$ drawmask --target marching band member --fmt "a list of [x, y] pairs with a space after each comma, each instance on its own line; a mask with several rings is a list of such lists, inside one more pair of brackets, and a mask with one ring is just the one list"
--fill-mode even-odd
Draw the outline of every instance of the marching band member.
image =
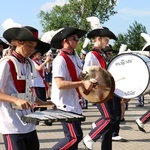
[[[31, 54], [30, 58], [32, 59], [35, 66], [36, 71], [36, 75], [34, 80], [32, 82], [32, 89], [34, 92], [35, 96], [39, 98], [40, 99], [45, 102], [47, 101], [46, 96], [46, 92], [48, 89], [48, 87], [46, 83], [45, 76], [45, 72], [50, 72], [50, 62], [54, 59], [50, 56], [46, 56], [46, 58], [43, 62], [42, 60], [42, 56], [41, 55], [45, 54], [43, 53], [42, 52], [38, 50], [33, 50], [35, 51]], [[47, 107], [43, 107], [39, 108], [35, 108], [34, 111], [37, 111], [35, 110], [40, 109], [40, 111], [48, 110], [47, 109]], [[47, 125], [52, 125], [52, 123], [47, 120], [46, 120], [43, 122]]]
[[[13, 51], [12, 56], [3, 57], [0, 63], [1, 68], [0, 69], [0, 81], [1, 79], [0, 86], [0, 126], [1, 124], [0, 130], [3, 136], [6, 149], [7, 150], [39, 150], [39, 143], [36, 130], [35, 125], [30, 123], [26, 123], [22, 121], [21, 116], [32, 112], [33, 104], [39, 105], [46, 104], [38, 98], [33, 102], [34, 97], [30, 88], [32, 76], [34, 72], [34, 68], [32, 62], [29, 58], [35, 48], [39, 50], [45, 51], [45, 52], [49, 50], [51, 44], [44, 43], [38, 39], [38, 30], [32, 27], [14, 27], [6, 30], [3, 34], [4, 37], [10, 44], [12, 40], [16, 40], [16, 49]], [[17, 106], [14, 109], [13, 105]], [[53, 103], [48, 103], [51, 104]]]
[[[51, 56], [46, 56], [46, 58], [42, 63], [42, 55], [41, 57], [42, 53], [38, 50], [33, 50], [35, 51], [31, 54], [30, 58], [32, 59], [35, 66], [36, 72], [36, 76], [32, 83], [33, 89], [35, 91], [35, 95], [40, 99], [44, 101], [46, 101], [46, 91], [48, 87], [47, 86], [45, 79], [45, 72], [48, 72], [46, 73], [50, 72], [50, 62], [53, 60]], [[48, 108], [40, 108], [40, 111], [46, 110]]]
[[[140, 118], [136, 119], [136, 123], [140, 131], [145, 132], [146, 132], [144, 128], [144, 124], [146, 124], [150, 119], [150, 110], [147, 111], [147, 112], [143, 114]], [[150, 59], [150, 47], [149, 42], [143, 49], [143, 51], [148, 51], [149, 52], [149, 56], [148, 56]], [[144, 35], [147, 36], [148, 36], [147, 39], [148, 42], [150, 40], [150, 36], [146, 34], [142, 33], [143, 35], [144, 37]]]
[[106, 55], [106, 62], [109, 63], [109, 62], [113, 56], [113, 51], [114, 51], [111, 45], [109, 43], [103, 50], [103, 51]]
[[[125, 109], [125, 105], [124, 100], [115, 95], [113, 97], [113, 102], [112, 100], [113, 104], [112, 105], [116, 120], [112, 130], [112, 140], [115, 141], [123, 142], [127, 142], [127, 140], [123, 138], [119, 135], [120, 127], [120, 123], [122, 118], [121, 117], [125, 118], [124, 117]], [[109, 44], [102, 50], [105, 52], [107, 60], [107, 63], [109, 63], [109, 62], [112, 58], [114, 53], [117, 53], [117, 51], [113, 50], [112, 46]], [[123, 117], [122, 115], [123, 113]]]
[[[101, 149], [104, 150], [111, 150], [112, 148], [112, 128], [114, 124], [115, 121], [112, 107], [112, 99], [109, 100], [103, 103], [96, 103], [96, 105], [102, 116], [101, 118], [97, 120], [93, 123], [92, 124], [93, 129], [83, 138], [83, 142], [87, 149], [92, 150], [94, 142], [96, 142], [102, 135], [102, 140]], [[110, 39], [112, 39], [116, 40], [116, 37], [108, 28], [104, 27], [103, 28], [95, 29], [91, 31], [87, 34], [87, 37], [93, 40], [94, 46], [92, 50], [87, 54], [85, 59], [84, 68], [94, 65], [99, 66], [105, 69], [106, 69], [106, 64], [105, 55], [102, 49], [106, 47], [106, 46], [109, 42]]]
[[[57, 49], [61, 49], [60, 53], [57, 55], [53, 62], [52, 71], [53, 75], [52, 80], [52, 90], [51, 99], [59, 109], [69, 112], [75, 113], [78, 114], [82, 114], [82, 109], [80, 103], [80, 95], [78, 89], [79, 86], [84, 86], [86, 90], [91, 90], [93, 86], [93, 85], [89, 80], [85, 81], [80, 81], [79, 77], [81, 73], [82, 69], [82, 65], [79, 56], [76, 54], [75, 49], [77, 47], [79, 39], [80, 38], [86, 34], [86, 31], [75, 28], [69, 27], [65, 27], [65, 28], [58, 30], [56, 34], [54, 36], [51, 41], [51, 45], [52, 47]], [[80, 120], [77, 120], [73, 121], [69, 121], [61, 122], [65, 136], [64, 138], [54, 145], [51, 149], [52, 150], [78, 150], [78, 143], [82, 140], [83, 136], [83, 133], [81, 127], [81, 122]]]

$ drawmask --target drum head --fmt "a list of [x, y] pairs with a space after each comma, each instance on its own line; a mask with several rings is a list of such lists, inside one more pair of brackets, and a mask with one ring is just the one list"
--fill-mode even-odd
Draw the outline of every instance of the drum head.
[[82, 96], [87, 100], [94, 103], [100, 102], [104, 102], [111, 98], [114, 93], [115, 87], [114, 80], [111, 74], [106, 70], [101, 68], [102, 67], [94, 66], [90, 66], [83, 70], [81, 75], [82, 80], [86, 80], [95, 79], [97, 82], [96, 86], [92, 88], [92, 90], [87, 94], [86, 95], [84, 87], [79, 87], [79, 90]]
[[107, 69], [111, 74], [113, 77], [115, 81], [115, 94], [120, 97], [124, 99], [129, 99], [134, 98], [142, 94], [143, 94], [148, 91], [150, 87], [149, 84], [149, 75], [150, 59], [146, 56], [138, 54], [129, 53], [126, 53], [118, 55], [112, 59], [108, 65]]

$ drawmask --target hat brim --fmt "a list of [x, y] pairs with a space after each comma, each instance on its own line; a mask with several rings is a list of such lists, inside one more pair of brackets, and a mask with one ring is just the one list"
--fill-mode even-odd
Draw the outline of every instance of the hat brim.
[[117, 38], [114, 33], [107, 29], [103, 29], [102, 32], [101, 36], [104, 37], [109, 37], [111, 39], [117, 40]]
[[60, 49], [62, 48], [62, 41], [66, 38], [72, 35], [77, 35], [79, 39], [80, 38], [83, 37], [87, 32], [86, 31], [75, 28], [69, 27], [65, 27], [67, 28], [64, 28], [58, 32], [54, 35], [51, 41], [51, 45], [53, 48]]
[[39, 40], [38, 41], [36, 48], [38, 50], [39, 50], [42, 55], [49, 51], [51, 47], [51, 45], [47, 43], [43, 42]]
[[103, 29], [95, 29], [91, 31], [87, 34], [87, 38], [91, 39], [92, 38], [99, 36], [101, 36], [102, 30]]
[[0, 39], [0, 45], [3, 45], [3, 49], [5, 49], [9, 47], [9, 44], [7, 44]]
[[150, 45], [146, 47], [143, 51], [150, 51]]
[[7, 30], [3, 33], [3, 36], [10, 44], [12, 40], [28, 41], [35, 41], [37, 42], [37, 46], [34, 48], [38, 50], [43, 54], [45, 53], [50, 49], [51, 45], [40, 40], [33, 35], [28, 29], [24, 28], [14, 27], [15, 28], [11, 28]]
[[35, 54], [39, 52], [39, 51], [35, 49], [34, 51], [30, 56], [31, 60]]
[[87, 34], [87, 36], [89, 39], [92, 38], [99, 36], [102, 37], [107, 37], [111, 39], [117, 40], [117, 38], [114, 33], [109, 30], [110, 29], [107, 29], [103, 28], [105, 29], [102, 28], [100, 29], [95, 29], [91, 31]]
[[113, 49], [107, 48], [109, 49], [106, 48], [102, 50], [105, 52], [109, 52], [118, 53], [118, 51]]

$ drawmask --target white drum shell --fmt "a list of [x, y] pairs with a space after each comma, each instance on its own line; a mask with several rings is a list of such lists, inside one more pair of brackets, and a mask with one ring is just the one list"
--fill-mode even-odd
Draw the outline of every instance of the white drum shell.
[[109, 63], [107, 67], [107, 70], [111, 73], [114, 78], [115, 82], [115, 94], [120, 97], [124, 99], [129, 99], [137, 97], [140, 95], [144, 95], [150, 92], [150, 81], [149, 83], [150, 76], [150, 58], [149, 58], [146, 56], [141, 54], [127, 53], [122, 53], [124, 54], [120, 54], [113, 58]]

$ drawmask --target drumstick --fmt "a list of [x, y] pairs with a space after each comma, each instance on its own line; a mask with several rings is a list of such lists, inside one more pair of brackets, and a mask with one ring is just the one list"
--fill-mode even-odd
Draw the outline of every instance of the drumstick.
[[114, 81], [117, 82], [126, 78], [124, 77], [121, 78]]
[[104, 90], [106, 90], [110, 91], [112, 89], [108, 87], [107, 87], [104, 85], [98, 84], [98, 82], [93, 84], [93, 88], [96, 88], [97, 85], [100, 89]]
[[[12, 104], [12, 108], [14, 109], [23, 110], [21, 106], [19, 106]], [[29, 108], [28, 107], [28, 109], [29, 109]]]
[[[57, 106], [59, 105], [55, 106], [57, 105], [35, 105], [34, 108], [39, 108], [43, 107], [52, 108], [56, 107], [57, 108], [66, 108], [66, 105]], [[22, 108], [21, 107], [16, 105], [12, 105], [12, 108], [15, 109], [22, 110]]]
[[[97, 85], [101, 88], [99, 89], [110, 91], [111, 89], [107, 87], [101, 85]], [[91, 91], [90, 90], [86, 90], [86, 89], [82, 92], [86, 95], [88, 95]], [[93, 88], [94, 88], [94, 87], [93, 86]]]
[[55, 107], [55, 105], [37, 105], [33, 107], [37, 108], [44, 107], [51, 108]]
[[66, 108], [66, 105], [39, 105], [35, 106], [36, 108], [41, 107], [43, 107], [52, 108], [56, 106], [58, 108]]

